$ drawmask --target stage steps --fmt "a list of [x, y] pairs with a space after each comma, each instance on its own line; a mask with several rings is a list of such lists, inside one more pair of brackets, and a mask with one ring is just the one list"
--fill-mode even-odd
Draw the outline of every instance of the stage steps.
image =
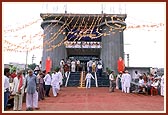
[[[81, 83], [81, 72], [71, 72], [68, 82], [67, 87], [85, 87], [85, 81], [86, 83], [85, 78], [86, 72], [84, 72], [83, 76], [83, 80]], [[109, 87], [109, 76], [105, 74], [107, 73], [103, 72], [102, 75], [102, 77], [99, 77], [98, 74], [96, 74], [97, 76], [98, 87]], [[93, 79], [91, 79], [91, 85], [92, 87], [96, 87], [95, 80]], [[63, 81], [65, 85], [66, 79], [63, 80]], [[91, 74], [95, 77], [94, 73]]]

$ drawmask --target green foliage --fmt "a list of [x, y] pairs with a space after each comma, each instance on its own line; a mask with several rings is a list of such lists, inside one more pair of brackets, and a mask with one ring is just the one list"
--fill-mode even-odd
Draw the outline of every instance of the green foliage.
[[36, 65], [34, 62], [33, 64], [29, 64], [28, 67], [29, 68], [33, 70], [35, 69]]
[[18, 68], [16, 66], [10, 65], [9, 64], [10, 73], [13, 73], [14, 69], [16, 71]]
[[110, 74], [112, 70], [110, 68], [106, 67], [106, 70], [107, 74]]
[[59, 67], [57, 65], [55, 68], [55, 71], [59, 71]]
[[115, 79], [117, 78], [117, 74], [112, 75], [114, 76], [114, 80]]

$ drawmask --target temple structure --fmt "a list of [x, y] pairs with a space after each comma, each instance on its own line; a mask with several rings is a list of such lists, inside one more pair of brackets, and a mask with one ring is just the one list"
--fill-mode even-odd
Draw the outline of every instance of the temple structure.
[[42, 24], [41, 22], [41, 27], [42, 27], [44, 31], [43, 47], [42, 66], [43, 71], [45, 69], [46, 61], [46, 60], [49, 56], [52, 61], [52, 69], [59, 65], [61, 59], [65, 59], [69, 58], [74, 59], [78, 59], [82, 62], [86, 62], [90, 59], [97, 60], [95, 59], [100, 59], [102, 60], [104, 69], [109, 68], [117, 72], [117, 61], [120, 56], [124, 59], [124, 47], [123, 32], [126, 27], [125, 18], [126, 20], [127, 15], [125, 14], [65, 14], [49, 13], [43, 14], [44, 13], [40, 14], [40, 15], [43, 20]]

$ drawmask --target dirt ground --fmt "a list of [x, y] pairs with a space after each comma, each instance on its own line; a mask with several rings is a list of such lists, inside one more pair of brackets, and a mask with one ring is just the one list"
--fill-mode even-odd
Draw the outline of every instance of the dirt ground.
[[[45, 97], [45, 100], [43, 100], [39, 101], [39, 105], [40, 109], [38, 110], [33, 110], [36, 111], [58, 111], [56, 112], [63, 111], [150, 111], [164, 111], [164, 97], [158, 96], [160, 95], [153, 96], [140, 94], [136, 94], [130, 93], [131, 94], [122, 93], [121, 90], [114, 90], [116, 91], [111, 93], [107, 92], [109, 91], [108, 87], [101, 87], [95, 88], [97, 87], [92, 87], [89, 89], [73, 87], [62, 87], [60, 92], [59, 93], [58, 97], [53, 97], [51, 88], [50, 91], [50, 96], [52, 97]], [[27, 104], [23, 103], [23, 111], [27, 110], [26, 109], [26, 105]], [[13, 109], [9, 110], [12, 111], [12, 110]]]

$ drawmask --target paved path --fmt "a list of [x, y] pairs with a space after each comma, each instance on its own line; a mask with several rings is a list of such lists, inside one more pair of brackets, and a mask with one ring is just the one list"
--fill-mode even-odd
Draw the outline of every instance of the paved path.
[[[109, 93], [108, 91], [108, 87], [98, 87], [100, 88], [93, 87], [89, 89], [73, 87], [66, 87], [68, 88], [63, 87], [60, 92], [60, 93], [58, 97], [54, 97], [52, 96], [52, 92], [50, 92], [51, 97], [46, 97], [45, 100], [39, 101], [39, 104], [40, 110], [37, 111], [163, 111], [164, 109], [164, 98], [158, 95], [156, 96], [148, 96], [141, 94], [131, 94], [133, 93], [128, 94], [122, 93], [121, 90], [115, 90], [115, 92]], [[23, 110], [26, 110], [25, 103], [23, 103]]]

